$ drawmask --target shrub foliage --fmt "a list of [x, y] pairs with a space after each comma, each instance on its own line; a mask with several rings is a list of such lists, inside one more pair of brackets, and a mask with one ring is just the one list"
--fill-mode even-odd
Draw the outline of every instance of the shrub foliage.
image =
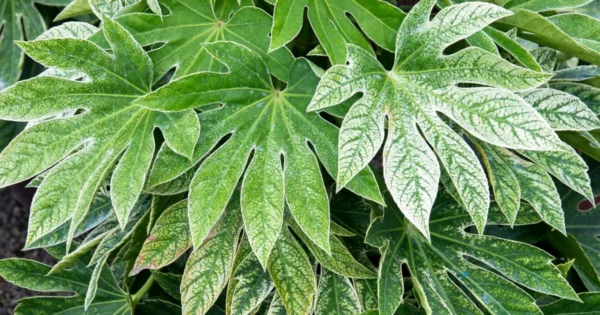
[[49, 0], [35, 1], [3, 0], [0, 9], [0, 187], [26, 181], [37, 190], [32, 204], [25, 250], [43, 248], [59, 261], [53, 266], [18, 258], [0, 259], [0, 276], [15, 285], [39, 292], [67, 292], [69, 296], [39, 295], [18, 301], [16, 314], [456, 314], [591, 314], [600, 309], [600, 214], [594, 207], [600, 186], [600, 24], [598, 8], [585, 0], [454, 0], [421, 0], [410, 6], [384, 0]]

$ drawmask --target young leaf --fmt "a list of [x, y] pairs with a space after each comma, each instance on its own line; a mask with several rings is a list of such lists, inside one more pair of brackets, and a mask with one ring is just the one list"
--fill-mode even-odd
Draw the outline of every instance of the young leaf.
[[289, 231], [287, 227], [284, 227], [269, 259], [268, 266], [268, 270], [274, 283], [278, 293], [286, 310], [290, 314], [308, 315], [312, 312], [314, 299], [317, 291], [317, 285], [313, 269], [306, 254], [300, 245], [294, 238]]
[[63, 6], [68, 4], [70, 0], [3, 0], [0, 6], [0, 52], [0, 91], [16, 82], [20, 75], [22, 69], [21, 65], [24, 60], [23, 52], [15, 42], [22, 40], [33, 40], [45, 31], [46, 25], [44, 20], [35, 6], [36, 3], [52, 6]]
[[[384, 69], [375, 58], [357, 46], [349, 46], [348, 65], [334, 66], [326, 72], [308, 109], [317, 110], [341, 103], [360, 91], [364, 96], [354, 104], [345, 118], [340, 131], [338, 185], [342, 187], [373, 158], [383, 142], [385, 115], [388, 119], [388, 137], [384, 150], [384, 175], [387, 186], [403, 213], [428, 237], [428, 218], [437, 191], [440, 174], [438, 158], [449, 175], [466, 207], [481, 232], [485, 223], [488, 205], [488, 190], [485, 175], [475, 155], [463, 140], [437, 116], [436, 111], [442, 112], [472, 134], [490, 143], [506, 147], [539, 150], [555, 150], [561, 142], [544, 119], [519, 97], [505, 89], [493, 88], [459, 88], [457, 83], [474, 83], [522, 91], [536, 86], [548, 80], [548, 75], [515, 66], [495, 55], [477, 48], [467, 48], [449, 56], [442, 55], [443, 50], [454, 42], [465, 38], [494, 21], [511, 13], [499, 7], [483, 3], [465, 3], [444, 8], [429, 22], [429, 14], [436, 1], [426, 0], [418, 3], [404, 21], [398, 33], [395, 66], [390, 72]], [[437, 157], [419, 133], [419, 127], [435, 151]]]
[[348, 314], [357, 314], [361, 312], [361, 308], [358, 299], [357, 294], [349, 279], [329, 271], [324, 268], [321, 271], [321, 275], [319, 280], [317, 301], [315, 314], [339, 315]]
[[232, 200], [223, 215], [206, 240], [198, 245], [187, 261], [181, 284], [181, 296], [184, 314], [205, 314], [215, 302], [229, 279], [231, 273], [242, 224], [239, 201]]
[[[391, 301], [399, 302], [396, 297], [402, 294], [401, 286], [383, 286], [393, 279], [402, 284], [402, 265], [407, 264], [413, 284], [417, 289], [422, 307], [429, 313], [440, 314], [477, 314], [482, 313], [476, 305], [453, 281], [457, 281], [478, 303], [484, 309], [494, 314], [506, 314], [524, 312], [541, 314], [532, 297], [512, 282], [535, 291], [576, 300], [580, 300], [552, 262], [553, 257], [538, 248], [522, 243], [489, 236], [482, 236], [466, 233], [463, 229], [470, 224], [469, 216], [448, 194], [443, 194], [437, 199], [431, 220], [431, 242], [427, 241], [401, 214], [396, 207], [387, 208], [383, 216], [372, 223], [366, 241], [371, 244], [382, 248], [383, 256], [380, 264], [379, 293], [379, 310], [381, 315], [392, 314], [397, 307]], [[517, 220], [517, 224], [539, 222], [538, 217], [530, 207], [522, 207], [521, 213]], [[504, 215], [493, 205], [488, 219], [495, 224], [504, 224]]]
[[131, 275], [135, 275], [144, 269], [159, 269], [173, 262], [187, 250], [192, 246], [192, 242], [188, 219], [187, 208], [188, 204], [187, 200], [183, 200], [170, 207], [160, 216], [146, 240], [133, 268]]
[[50, 168], [33, 201], [27, 245], [52, 231], [65, 222], [71, 221], [68, 242], [83, 219], [96, 192], [116, 163], [111, 180], [111, 197], [120, 225], [124, 227], [143, 187], [154, 151], [153, 130], [157, 127], [162, 130], [167, 144], [176, 152], [190, 156], [199, 133], [198, 120], [193, 110], [176, 113], [161, 113], [136, 106], [131, 103], [136, 98], [149, 92], [153, 77], [152, 63], [145, 52], [121, 26], [109, 19], [104, 20], [104, 33], [111, 45], [112, 56], [87, 40], [64, 38], [33, 41], [19, 44], [29, 56], [48, 66], [68, 70], [74, 69], [87, 75], [92, 82], [75, 81], [53, 77], [40, 77], [21, 82], [0, 93], [0, 117], [21, 121], [30, 121], [75, 109], [85, 109], [82, 113], [72, 117], [50, 120], [36, 125], [21, 133], [0, 155], [1, 186], [6, 186], [22, 181]]
[[[141, 45], [163, 44], [148, 53], [154, 64], [155, 80], [159, 80], [169, 70], [176, 67], [174, 78], [201, 71], [218, 71], [223, 69], [223, 65], [216, 61], [203, 47], [204, 43], [219, 41], [233, 41], [244, 45], [262, 56], [275, 76], [285, 81], [288, 77], [289, 67], [293, 61], [293, 55], [285, 48], [267, 53], [270, 39], [269, 35], [272, 19], [269, 15], [260, 9], [252, 7], [246, 7], [239, 9], [230, 19], [228, 14], [218, 17], [213, 10], [210, 0], [161, 0], [161, 2], [171, 13], [162, 17], [153, 14], [141, 13], [126, 14], [115, 19], [128, 30]], [[94, 37], [96, 41], [100, 42], [102, 38]], [[233, 0], [228, 0], [225, 2], [236, 2]]]
[[[337, 128], [316, 114], [305, 111], [319, 79], [306, 59], [299, 59], [292, 65], [287, 88], [282, 91], [272, 86], [269, 70], [258, 54], [238, 44], [227, 42], [205, 44], [205, 49], [215, 58], [229, 67], [229, 73], [203, 72], [187, 76], [172, 82], [136, 102], [141, 106], [169, 111], [187, 110], [221, 102], [222, 107], [199, 114], [203, 129], [192, 161], [174, 164], [173, 159], [179, 159], [167, 151], [161, 149], [150, 182], [153, 176], [164, 178], [187, 170], [202, 161], [191, 183], [189, 207], [190, 223], [194, 244], [200, 244], [221, 214], [227, 201], [233, 193], [240, 178], [244, 175], [241, 187], [242, 212], [249, 241], [264, 267], [280, 232], [283, 220], [284, 199], [299, 225], [309, 238], [325, 251], [329, 252], [329, 204], [316, 156], [320, 159], [328, 172], [335, 176]], [[380, 203], [381, 197], [372, 173], [367, 167], [348, 189]], [[230, 136], [223, 145], [214, 150], [219, 141], [229, 134]], [[159, 172], [168, 170], [167, 174]]]
[[[382, 0], [348, 0], [344, 1], [336, 0], [276, 0], [270, 50], [274, 50], [284, 46], [296, 37], [300, 31], [303, 23], [303, 11], [308, 7], [308, 19], [323, 48], [334, 64], [343, 64], [346, 60], [347, 51], [345, 43], [351, 43], [368, 50], [372, 49], [367, 39], [363, 36], [362, 31], [379, 46], [393, 52], [396, 32], [405, 15], [402, 11]], [[360, 30], [349, 20], [348, 13], [358, 24]]]

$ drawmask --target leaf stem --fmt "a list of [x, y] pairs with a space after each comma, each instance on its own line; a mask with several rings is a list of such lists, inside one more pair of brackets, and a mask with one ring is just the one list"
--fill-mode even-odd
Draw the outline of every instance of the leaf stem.
[[150, 274], [150, 276], [146, 281], [142, 287], [132, 296], [132, 305], [134, 308], [141, 299], [149, 290], [152, 286], [155, 280], [154, 276]]

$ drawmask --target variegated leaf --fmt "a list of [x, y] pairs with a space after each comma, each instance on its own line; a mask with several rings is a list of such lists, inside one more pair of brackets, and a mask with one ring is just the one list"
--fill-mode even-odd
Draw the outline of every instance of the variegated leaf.
[[350, 280], [323, 268], [319, 280], [317, 301], [315, 314], [334, 315], [357, 314], [361, 312], [361, 308], [358, 299], [357, 295]]
[[[442, 124], [435, 111], [443, 113], [470, 133], [487, 142], [509, 148], [539, 150], [556, 150], [561, 142], [545, 120], [521, 98], [507, 90], [527, 90], [543, 83], [551, 76], [512, 65], [495, 54], [476, 48], [468, 48], [448, 56], [442, 54], [446, 47], [477, 32], [493, 21], [509, 15], [508, 11], [494, 5], [482, 3], [464, 3], [443, 8], [431, 21], [429, 15], [435, 1], [427, 0], [418, 2], [404, 21], [398, 33], [394, 68], [389, 72], [368, 52], [355, 46], [348, 47], [348, 64], [331, 67], [325, 74], [308, 109], [319, 110], [341, 103], [358, 93], [364, 94], [352, 107], [345, 118], [340, 131], [338, 185], [342, 187], [373, 158], [383, 142], [385, 117], [388, 118], [388, 139], [384, 149], [384, 176], [389, 190], [403, 213], [428, 238], [428, 218], [437, 190], [440, 174], [437, 158], [420, 135], [419, 127], [433, 147], [481, 232], [486, 219], [488, 197], [485, 176], [474, 155], [463, 141]], [[485, 88], [459, 88], [458, 83], [474, 83], [489, 86]]]
[[184, 314], [205, 314], [215, 302], [227, 283], [232, 272], [233, 263], [243, 222], [241, 217], [239, 200], [232, 200], [217, 224], [211, 231], [209, 237], [195, 248], [188, 260], [183, 274], [181, 286], [181, 297]]
[[[315, 113], [305, 113], [306, 107], [319, 80], [306, 59], [297, 59], [292, 66], [287, 89], [281, 91], [273, 86], [268, 68], [259, 55], [238, 44], [227, 42], [204, 45], [215, 58], [228, 66], [229, 73], [201, 72], [174, 81], [135, 102], [143, 107], [158, 108], [169, 111], [178, 111], [220, 103], [225, 106], [199, 114], [203, 130], [191, 161], [181, 160], [170, 151], [160, 150], [151, 180], [155, 183], [163, 180], [153, 180], [153, 176], [170, 179], [200, 163], [190, 187], [189, 217], [194, 244], [200, 244], [221, 214], [225, 205], [242, 178], [241, 195], [242, 212], [249, 241], [263, 267], [267, 264], [269, 255], [280, 232], [283, 220], [284, 200], [301, 228], [316, 245], [329, 253], [329, 204], [317, 158], [322, 162], [328, 172], [335, 176], [336, 164], [337, 128]], [[349, 189], [369, 199], [382, 203], [379, 190], [370, 169], [365, 168], [359, 177], [349, 185]], [[228, 135], [232, 135], [219, 146], [219, 141]], [[309, 142], [316, 151], [310, 150]], [[168, 170], [166, 177], [162, 170]], [[181, 161], [173, 164], [173, 159]]]
[[[466, 232], [462, 229], [471, 224], [469, 216], [448, 194], [443, 193], [437, 201], [431, 220], [431, 242], [425, 239], [409, 221], [405, 220], [398, 209], [394, 207], [385, 209], [384, 216], [372, 222], [366, 241], [382, 249], [383, 255], [380, 265], [379, 292], [379, 311], [381, 315], [393, 314], [398, 304], [389, 303], [402, 295], [402, 265], [406, 264], [410, 272], [412, 283], [417, 290], [421, 306], [429, 313], [438, 314], [480, 314], [484, 311], [502, 314], [524, 313], [541, 314], [532, 297], [526, 292], [515, 285], [515, 283], [535, 291], [576, 300], [580, 300], [552, 262], [553, 257], [541, 250], [526, 244], [490, 236], [480, 236]], [[524, 206], [517, 220], [516, 224], [528, 224], [540, 222], [538, 216], [530, 207]], [[505, 224], [504, 216], [495, 205], [490, 209], [489, 220], [495, 224]], [[479, 303], [475, 304], [461, 289], [465, 290]], [[388, 282], [395, 278], [399, 285], [390, 286]], [[474, 264], [477, 260], [484, 265]], [[460, 289], [454, 281], [460, 284]]]

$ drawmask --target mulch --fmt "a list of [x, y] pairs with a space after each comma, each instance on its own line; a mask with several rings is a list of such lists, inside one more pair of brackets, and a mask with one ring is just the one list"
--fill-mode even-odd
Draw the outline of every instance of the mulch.
[[[22, 185], [17, 185], [0, 191], [0, 259], [11, 258], [16, 257], [30, 259], [49, 264], [55, 264], [57, 261], [43, 250], [39, 250], [22, 251], [26, 240], [29, 211], [34, 189], [27, 189]], [[0, 315], [12, 315], [18, 300], [25, 297], [35, 295], [36, 293], [25, 289], [19, 288], [7, 282], [0, 278]]]

